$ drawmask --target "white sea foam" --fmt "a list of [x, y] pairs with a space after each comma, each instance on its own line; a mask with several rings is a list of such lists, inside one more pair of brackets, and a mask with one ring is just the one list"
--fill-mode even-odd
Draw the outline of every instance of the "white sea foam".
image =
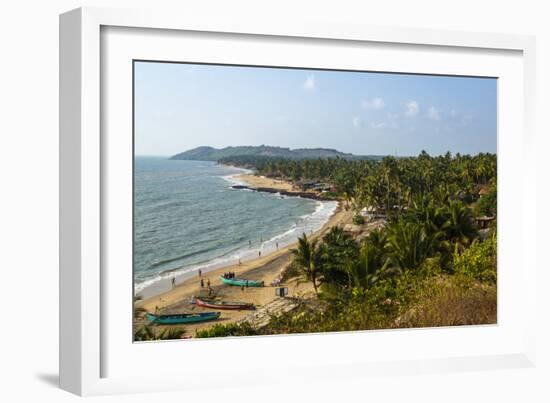
[[246, 186], [249, 184], [244, 181], [243, 181], [236, 179], [237, 176], [249, 174], [253, 173], [253, 171], [249, 169], [243, 168], [231, 167], [231, 168], [239, 171], [240, 172], [227, 175], [225, 175], [220, 177], [233, 185], [237, 185]]
[[136, 281], [134, 287], [135, 295], [139, 294], [160, 282], [169, 280], [174, 277], [188, 277], [198, 272], [199, 268], [203, 273], [225, 266], [238, 263], [239, 259], [244, 262], [257, 258], [259, 252], [265, 256], [277, 250], [277, 247], [282, 248], [295, 243], [300, 236], [305, 233], [309, 235], [321, 229], [334, 213], [338, 205], [337, 201], [317, 201], [316, 207], [313, 213], [301, 216], [292, 226], [285, 231], [265, 241], [259, 246], [249, 247], [247, 244], [240, 249], [222, 257], [215, 258], [207, 262], [185, 267], [162, 273], [154, 277], [140, 282]]

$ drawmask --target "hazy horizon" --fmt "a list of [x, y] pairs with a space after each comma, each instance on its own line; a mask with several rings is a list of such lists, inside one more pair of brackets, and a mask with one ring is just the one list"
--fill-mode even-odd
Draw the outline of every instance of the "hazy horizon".
[[497, 79], [481, 78], [319, 70], [145, 62], [135, 62], [135, 154], [142, 156], [171, 156], [201, 146], [217, 148], [266, 145], [289, 148], [328, 148], [357, 155], [382, 155], [415, 156], [424, 150], [431, 155], [440, 155], [447, 152], [464, 154], [495, 153], [497, 145], [496, 102]]
[[[271, 144], [241, 144], [237, 145], [231, 145], [223, 147], [213, 147], [219, 150], [228, 147], [235, 147], [248, 146], [257, 147], [261, 146], [272, 147], [288, 148], [292, 150], [301, 149], [319, 149], [317, 148], [329, 149], [329, 147], [319, 147], [315, 146], [309, 147], [298, 147], [294, 148], [285, 146], [274, 146]], [[403, 158], [410, 157], [415, 157], [419, 155], [422, 150], [418, 153], [413, 155], [387, 154], [360, 154], [334, 149], [343, 153], [352, 154], [358, 156], [394, 156]], [[135, 154], [135, 156], [140, 157], [171, 157], [177, 154], [191, 150], [203, 146], [199, 146], [184, 150], [171, 154]], [[450, 150], [446, 151], [441, 153], [429, 153], [429, 155], [434, 156], [438, 156], [445, 155], [447, 151], [451, 153], [454, 157], [457, 153]], [[496, 154], [496, 152], [489, 152], [481, 151], [477, 153], [470, 153], [470, 155], [476, 155], [480, 153], [487, 153]], [[202, 145], [205, 147], [212, 147], [208, 145]], [[461, 155], [465, 155], [465, 153], [460, 153]]]

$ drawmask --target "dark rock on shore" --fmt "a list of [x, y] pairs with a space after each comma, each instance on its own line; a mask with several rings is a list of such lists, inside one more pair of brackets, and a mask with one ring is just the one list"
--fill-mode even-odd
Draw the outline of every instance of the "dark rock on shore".
[[278, 194], [290, 197], [299, 197], [316, 200], [334, 200], [331, 198], [325, 197], [321, 194], [307, 192], [287, 191], [273, 188], [261, 187], [255, 188], [243, 185], [234, 185], [230, 188], [238, 190], [249, 190], [267, 193]]

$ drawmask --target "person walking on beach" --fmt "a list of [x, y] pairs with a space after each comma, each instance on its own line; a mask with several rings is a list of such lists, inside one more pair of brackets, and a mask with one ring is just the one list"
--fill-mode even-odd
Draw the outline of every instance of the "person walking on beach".
[[201, 288], [204, 288], [204, 280], [201, 278], [200, 282]]
[[276, 249], [278, 250], [279, 249], [279, 245], [277, 241], [276, 243]]
[[261, 251], [258, 251], [258, 256], [261, 257]]
[[199, 268], [198, 273], [199, 278], [202, 277], [202, 270], [200, 269]]
[[172, 287], [173, 289], [176, 285], [176, 282], [175, 277], [172, 277], [171, 284], [172, 282]]
[[244, 285], [241, 285], [241, 291], [244, 292]]
[[210, 283], [211, 285], [209, 277], [207, 280], [207, 287], [210, 288]]

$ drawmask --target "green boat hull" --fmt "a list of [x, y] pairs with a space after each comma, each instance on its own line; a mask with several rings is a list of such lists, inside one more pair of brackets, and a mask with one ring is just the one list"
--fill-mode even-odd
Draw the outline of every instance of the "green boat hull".
[[242, 279], [234, 278], [226, 278], [222, 276], [221, 275], [221, 280], [224, 284], [242, 287], [240, 286], [249, 287], [261, 287], [265, 286], [263, 281], [258, 281]]

